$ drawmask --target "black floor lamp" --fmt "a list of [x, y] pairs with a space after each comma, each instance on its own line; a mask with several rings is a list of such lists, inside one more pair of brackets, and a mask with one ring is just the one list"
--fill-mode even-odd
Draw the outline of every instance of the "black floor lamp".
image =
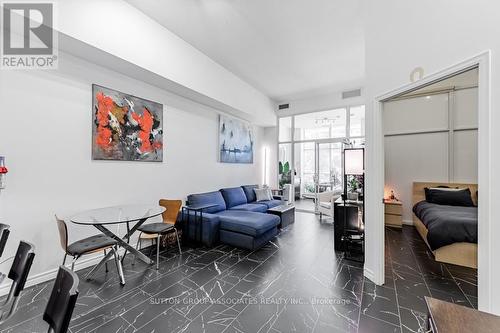
[[[344, 222], [343, 239], [345, 251], [346, 254], [348, 251], [349, 244], [356, 242], [361, 243], [361, 246], [364, 247], [364, 230], [363, 221], [360, 221], [358, 213], [353, 216], [348, 216], [346, 199], [347, 199], [347, 176], [364, 176], [365, 165], [364, 160], [364, 148], [346, 148], [344, 151], [344, 192], [342, 196], [344, 209]], [[363, 197], [362, 206], [362, 215], [364, 221], [364, 199]], [[364, 198], [364, 178], [362, 184], [362, 193]], [[357, 205], [356, 207], [356, 212], [358, 212]], [[347, 257], [346, 257], [348, 259], [352, 259]]]

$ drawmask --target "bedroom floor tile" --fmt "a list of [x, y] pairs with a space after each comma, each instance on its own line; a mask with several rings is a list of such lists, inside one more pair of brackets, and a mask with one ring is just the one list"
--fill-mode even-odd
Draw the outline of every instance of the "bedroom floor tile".
[[[98, 332], [257, 332], [286, 332], [290, 331], [311, 332], [393, 332], [397, 333], [422, 331], [426, 321], [424, 296], [431, 295], [436, 298], [471, 307], [477, 307], [477, 270], [437, 263], [414, 228], [405, 225], [401, 230], [386, 228], [386, 285], [378, 286], [363, 276], [363, 267], [358, 263], [342, 259], [342, 255], [333, 251], [333, 224], [322, 222], [314, 214], [296, 213], [296, 222], [284, 231], [266, 247], [254, 252], [241, 250], [225, 245], [220, 245], [213, 248], [184, 248], [181, 256], [174, 247], [162, 252], [159, 271], [140, 262], [134, 265], [128, 256], [123, 263], [127, 281], [125, 288], [118, 285], [115, 270], [110, 269], [109, 273], [99, 272], [93, 281], [80, 280], [80, 294], [70, 327], [71, 333]], [[47, 326], [42, 317], [53, 283], [48, 282], [26, 289], [21, 298], [20, 312], [0, 328], [0, 332], [47, 332]], [[77, 272], [81, 277], [86, 270]]]

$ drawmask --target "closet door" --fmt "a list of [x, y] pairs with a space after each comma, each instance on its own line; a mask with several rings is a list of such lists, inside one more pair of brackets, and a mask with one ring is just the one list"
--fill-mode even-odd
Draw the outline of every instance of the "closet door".
[[478, 167], [478, 139], [477, 135], [478, 119], [478, 88], [461, 89], [454, 92], [453, 109], [453, 179], [455, 182], [470, 183], [477, 183]]
[[448, 182], [449, 160], [449, 141], [448, 94], [440, 94], [400, 100], [384, 103], [383, 119], [385, 138], [385, 183], [387, 191], [393, 189], [398, 197], [403, 201], [403, 221], [412, 222], [412, 183], [416, 181], [437, 181]]
[[393, 134], [419, 132], [426, 131], [447, 130], [449, 126], [448, 121], [448, 109], [449, 97], [447, 93], [445, 94], [433, 95], [403, 99], [384, 103], [384, 117], [383, 121], [384, 127], [384, 134]]

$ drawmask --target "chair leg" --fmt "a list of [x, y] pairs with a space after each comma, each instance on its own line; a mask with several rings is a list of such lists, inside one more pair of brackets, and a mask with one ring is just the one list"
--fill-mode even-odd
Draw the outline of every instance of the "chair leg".
[[175, 236], [176, 234], [177, 241], [179, 252], [179, 254], [182, 254], [181, 245], [180, 247], [180, 242], [177, 230], [174, 227]]
[[156, 270], [160, 269], [159, 268], [159, 264], [160, 248], [160, 244], [161, 236], [159, 233], [158, 236], [156, 240], [157, 246], [157, 255], [156, 266]]
[[75, 262], [78, 260], [79, 256], [74, 256], [72, 262], [71, 266], [71, 270], [74, 271]]
[[149, 256], [150, 258], [153, 252], [154, 240], [155, 239], [151, 238], [151, 244], [149, 253], [148, 257]]
[[322, 212], [320, 212], [320, 223], [322, 220]]
[[[108, 264], [106, 260], [105, 267], [105, 271], [106, 273], [110, 272], [108, 270]], [[106, 257], [107, 253], [106, 254], [106, 249], [103, 250], [104, 254], [104, 257]]]
[[67, 255], [67, 253], [65, 253], [62, 265], [64, 266], [66, 261]]
[[123, 273], [122, 265], [116, 249], [115, 248], [111, 248], [111, 250], [109, 250], [113, 252], [113, 254], [116, 266], [119, 276], [120, 280], [120, 284], [123, 285], [125, 284], [125, 281]]

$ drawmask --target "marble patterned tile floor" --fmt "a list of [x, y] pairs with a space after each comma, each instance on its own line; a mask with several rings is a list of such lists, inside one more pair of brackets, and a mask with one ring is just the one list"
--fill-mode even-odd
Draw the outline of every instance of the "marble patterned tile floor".
[[[435, 262], [414, 228], [405, 226], [402, 230], [386, 229], [386, 284], [378, 287], [364, 277], [361, 265], [344, 259], [333, 250], [333, 226], [327, 221], [320, 222], [314, 214], [297, 213], [295, 223], [262, 249], [252, 252], [221, 245], [214, 248], [185, 248], [181, 256], [173, 248], [162, 252], [160, 270], [137, 261], [134, 266], [130, 257], [125, 258], [124, 268], [127, 284], [121, 288], [112, 265], [108, 273], [102, 272], [91, 281], [80, 280], [80, 293], [70, 326], [71, 333], [90, 332], [249, 332], [423, 332], [426, 319], [423, 297], [427, 295], [471, 307], [477, 304], [476, 271]], [[25, 289], [17, 314], [0, 328], [1, 332], [47, 332], [47, 327], [41, 317], [53, 284], [49, 282]], [[81, 276], [88, 270], [82, 270], [77, 273]]]

